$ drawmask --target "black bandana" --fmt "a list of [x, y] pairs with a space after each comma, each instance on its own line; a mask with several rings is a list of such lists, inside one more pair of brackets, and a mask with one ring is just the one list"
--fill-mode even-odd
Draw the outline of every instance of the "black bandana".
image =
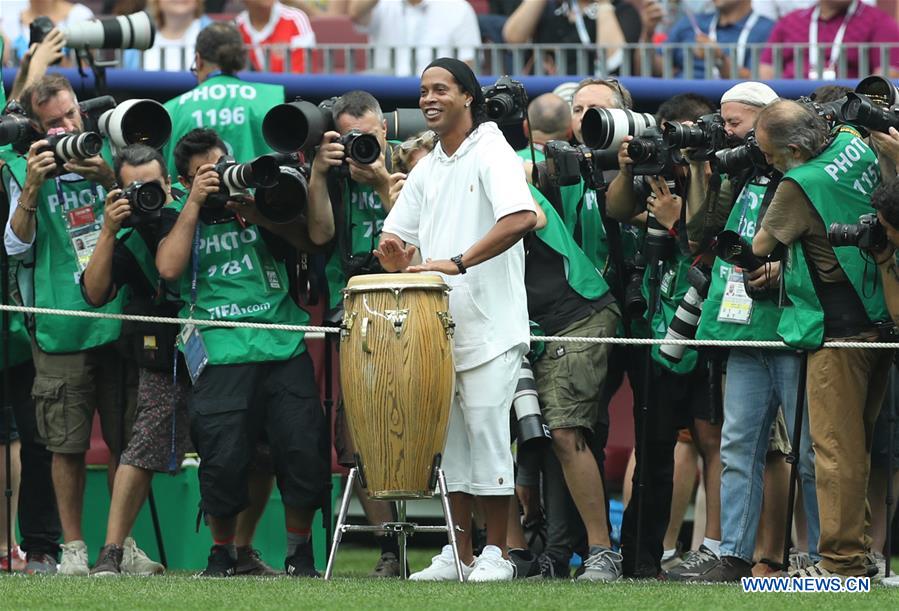
[[426, 67], [425, 71], [431, 68], [436, 67], [442, 68], [451, 73], [460, 86], [463, 92], [470, 94], [473, 98], [472, 106], [476, 108], [481, 106], [485, 101], [481, 87], [475, 75], [469, 66], [463, 62], [457, 59], [444, 57], [434, 60]]

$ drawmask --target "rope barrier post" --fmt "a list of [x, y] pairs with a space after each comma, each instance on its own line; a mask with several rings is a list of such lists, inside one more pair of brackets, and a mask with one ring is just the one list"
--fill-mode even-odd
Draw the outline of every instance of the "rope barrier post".
[[789, 568], [789, 559], [791, 544], [791, 535], [800, 457], [801, 439], [805, 408], [807, 368], [807, 352], [803, 351], [800, 355], [799, 379], [797, 385], [797, 393], [791, 450], [786, 460], [790, 465], [790, 471], [787, 516], [785, 525], [784, 544], [782, 563], [786, 572]]
[[[325, 488], [325, 497], [322, 503], [322, 519], [326, 540], [327, 560], [330, 565], [330, 557], [334, 534], [333, 515], [333, 485], [330, 464], [330, 455], [334, 445], [333, 432], [333, 413], [334, 409], [333, 388], [333, 364], [332, 333], [324, 333], [324, 382], [325, 386], [324, 395], [325, 426], [326, 446], [328, 454], [328, 467], [327, 480]], [[323, 321], [333, 330], [340, 325], [339, 311], [336, 315]]]

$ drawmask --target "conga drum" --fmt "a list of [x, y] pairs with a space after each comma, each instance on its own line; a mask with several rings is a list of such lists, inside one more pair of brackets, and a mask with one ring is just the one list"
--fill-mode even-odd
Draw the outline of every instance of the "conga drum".
[[340, 378], [348, 425], [356, 450], [356, 463], [370, 497], [380, 499], [403, 499], [430, 498], [434, 491], [436, 472], [445, 445], [455, 380], [452, 340], [453, 324], [448, 305], [448, 288], [440, 276], [432, 274], [379, 274], [355, 276], [344, 291], [344, 314], [340, 343]]

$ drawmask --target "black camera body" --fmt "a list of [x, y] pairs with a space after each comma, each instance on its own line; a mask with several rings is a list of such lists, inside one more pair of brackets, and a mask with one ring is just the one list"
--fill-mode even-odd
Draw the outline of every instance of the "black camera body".
[[718, 170], [730, 176], [735, 176], [751, 169], [757, 170], [760, 174], [765, 175], [770, 172], [770, 167], [764, 154], [759, 147], [753, 130], [748, 133], [744, 143], [732, 148], [719, 150], [715, 154], [716, 165]]
[[625, 276], [625, 283], [623, 304], [626, 311], [632, 320], [642, 318], [647, 309], [647, 302], [643, 295], [642, 290], [646, 266], [646, 262], [642, 253], [637, 252], [633, 260], [632, 265], [628, 267]]
[[519, 123], [523, 121], [527, 115], [528, 98], [526, 90], [522, 83], [514, 80], [506, 74], [498, 79], [494, 85], [481, 88], [486, 101], [486, 113], [489, 119], [500, 125]]
[[380, 144], [376, 136], [365, 133], [357, 129], [352, 129], [336, 141], [344, 146], [345, 157], [343, 163], [338, 166], [334, 166], [329, 170], [338, 178], [346, 178], [350, 176], [350, 167], [346, 160], [351, 159], [361, 165], [369, 165], [377, 161], [382, 153]]
[[891, 127], [899, 129], [899, 105], [884, 107], [877, 104], [864, 94], [848, 93], [842, 111], [845, 122], [877, 132], [888, 133]]
[[261, 156], [248, 163], [237, 163], [232, 156], [222, 155], [213, 167], [220, 179], [220, 187], [218, 192], [208, 195], [204, 204], [202, 212], [204, 223], [213, 224], [231, 219], [233, 215], [225, 206], [230, 201], [234, 201], [242, 194], [246, 194], [251, 188], [272, 187], [278, 185], [279, 167], [274, 156]]
[[15, 151], [21, 154], [25, 154], [32, 143], [40, 139], [41, 135], [35, 128], [31, 120], [24, 114], [24, 110], [18, 102], [12, 100], [7, 106], [3, 115], [0, 119], [0, 146], [11, 145]]
[[596, 191], [605, 187], [603, 172], [618, 169], [617, 150], [612, 149], [604, 150], [597, 150], [583, 145], [574, 146], [564, 141], [554, 140], [546, 143], [543, 150], [546, 160], [546, 172], [550, 182], [558, 186], [568, 186], [576, 184], [583, 178], [588, 187]]
[[147, 182], [135, 181], [122, 190], [121, 198], [128, 200], [131, 210], [131, 215], [122, 223], [122, 227], [134, 227], [158, 221], [161, 217], [162, 209], [165, 205], [167, 198], [167, 194], [161, 185], [157, 181]]
[[630, 141], [627, 148], [628, 156], [633, 160], [632, 171], [635, 176], [641, 175], [673, 177], [673, 169], [676, 162], [673, 151], [667, 142], [661, 130], [657, 126], [644, 131], [643, 135]]
[[860, 249], [875, 252], [880, 251], [887, 247], [888, 241], [885, 228], [880, 223], [876, 214], [872, 213], [860, 216], [856, 224], [848, 224], [832, 223], [828, 229], [828, 239], [832, 246], [854, 246]]
[[37, 16], [31, 23], [29, 27], [29, 46], [41, 43], [50, 32], [54, 29], [55, 25], [53, 21], [48, 16]]
[[719, 113], [711, 113], [702, 116], [692, 125], [675, 122], [668, 122], [664, 129], [664, 137], [669, 147], [675, 149], [694, 149], [690, 156], [695, 159], [711, 159], [716, 152], [727, 147], [727, 136], [723, 119]]

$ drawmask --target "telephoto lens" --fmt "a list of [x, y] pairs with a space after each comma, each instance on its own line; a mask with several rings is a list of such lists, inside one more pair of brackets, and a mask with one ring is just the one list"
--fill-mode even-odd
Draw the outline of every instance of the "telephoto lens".
[[878, 251], [884, 249], [887, 245], [888, 241], [885, 229], [875, 214], [868, 214], [860, 216], [857, 223], [851, 224], [832, 223], [828, 229], [828, 241], [835, 247], [851, 246], [870, 251]]
[[273, 223], [282, 224], [294, 221], [305, 211], [307, 204], [307, 193], [308, 187], [306, 177], [299, 168], [282, 165], [279, 169], [280, 175], [276, 186], [259, 188], [256, 192], [256, 206], [260, 213]]
[[645, 258], [646, 263], [651, 264], [668, 258], [673, 254], [675, 245], [673, 236], [669, 232], [657, 219], [652, 212], [647, 211], [647, 217], [646, 234], [644, 240], [644, 246], [642, 251]]
[[[691, 267], [688, 273], [688, 280], [691, 286], [679, 304], [666, 333], [665, 339], [688, 340], [694, 339], [700, 319], [703, 303], [707, 295], [710, 284], [710, 274], [698, 267]], [[680, 345], [665, 344], [660, 346], [660, 354], [673, 363], [679, 363], [682, 359], [686, 346]]]
[[39, 138], [39, 134], [35, 131], [30, 119], [21, 114], [11, 112], [0, 117], [0, 146], [13, 145], [30, 144]]
[[582, 135], [584, 144], [591, 148], [598, 149], [618, 149], [625, 136], [640, 137], [643, 133], [657, 125], [655, 117], [648, 113], [639, 113], [628, 110], [618, 109], [590, 108], [584, 114], [582, 124]]
[[58, 134], [45, 138], [48, 142], [48, 148], [53, 151], [60, 165], [71, 160], [81, 160], [96, 156], [100, 153], [103, 143], [101, 136], [93, 132], [84, 132], [77, 134]]
[[539, 403], [536, 383], [531, 365], [527, 358], [522, 358], [520, 373], [513, 400], [513, 406], [517, 422], [519, 447], [550, 443], [552, 438], [551, 433], [542, 415]]

